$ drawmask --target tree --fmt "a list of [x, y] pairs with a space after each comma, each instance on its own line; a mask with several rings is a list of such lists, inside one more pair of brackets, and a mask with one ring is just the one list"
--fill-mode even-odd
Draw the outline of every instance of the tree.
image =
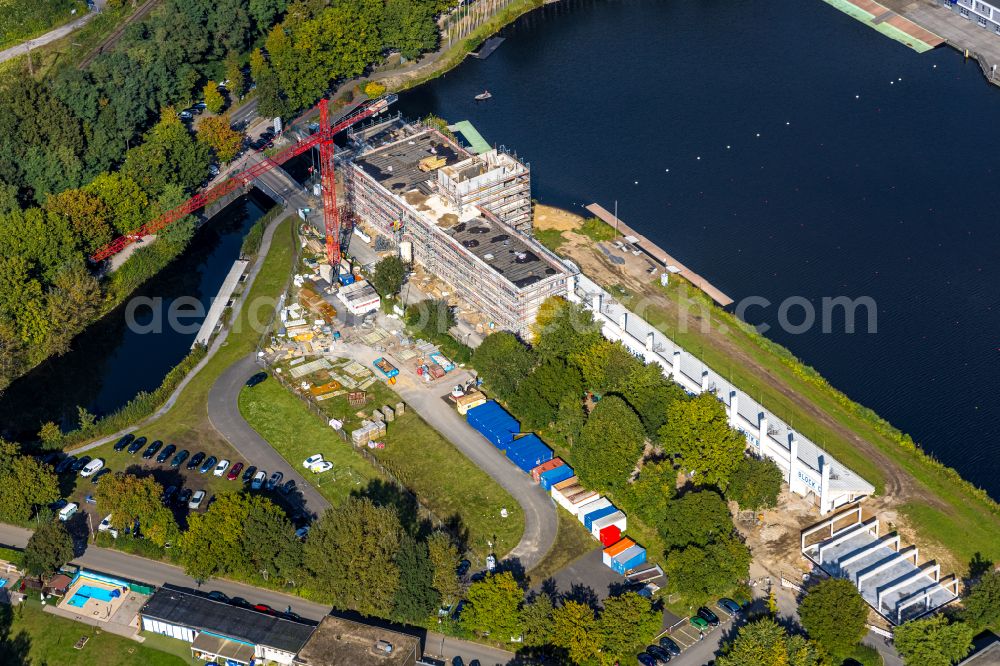
[[455, 317], [447, 301], [440, 299], [425, 299], [407, 307], [405, 311], [405, 323], [421, 334], [431, 339], [447, 334], [450, 329], [455, 326]]
[[32, 575], [47, 578], [56, 572], [73, 558], [74, 552], [73, 540], [62, 521], [55, 520], [41, 524], [30, 537], [24, 551], [24, 565], [27, 572]]
[[729, 426], [723, 405], [710, 393], [705, 392], [689, 400], [674, 401], [668, 409], [667, 422], [660, 430], [661, 440], [666, 451], [680, 458], [685, 469], [696, 475], [696, 481], [704, 485], [716, 485], [724, 491], [732, 474], [743, 457], [746, 444], [744, 436]]
[[504, 643], [522, 634], [521, 605], [524, 600], [524, 592], [508, 570], [500, 573], [491, 575], [471, 585], [466, 594], [466, 605], [463, 609], [460, 620], [465, 629], [479, 635], [489, 634], [493, 640]]
[[366, 96], [372, 99], [380, 97], [385, 94], [387, 89], [385, 85], [375, 81], [368, 81], [365, 85], [363, 90]]
[[201, 183], [205, 176], [210, 159], [208, 147], [194, 140], [186, 126], [181, 121], [172, 107], [165, 107], [158, 122], [145, 134], [143, 143], [127, 152], [123, 169], [123, 175], [130, 177], [150, 196], [158, 198], [169, 184], [177, 184], [188, 191]]
[[599, 325], [593, 319], [591, 313], [579, 304], [571, 303], [562, 297], [550, 297], [544, 301], [540, 307], [532, 328], [535, 350], [543, 359], [558, 358], [566, 359], [598, 343], [602, 338]]
[[461, 591], [461, 584], [457, 575], [457, 570], [460, 560], [458, 549], [446, 533], [438, 531], [431, 534], [427, 540], [428, 553], [433, 569], [433, 586], [439, 594], [443, 603], [449, 605], [457, 601]]
[[822, 662], [814, 647], [799, 636], [789, 636], [784, 628], [779, 625], [771, 618], [764, 618], [749, 623], [741, 627], [736, 638], [717, 660], [718, 666], [819, 666]]
[[726, 492], [726, 497], [731, 500], [737, 502], [741, 509], [758, 511], [762, 509], [775, 507], [784, 477], [783, 471], [771, 460], [752, 457], [744, 457], [738, 464], [731, 477]]
[[386, 47], [398, 49], [404, 58], [413, 59], [425, 51], [433, 49], [438, 43], [438, 29], [434, 20], [435, 8], [432, 4], [418, 0], [386, 0], [381, 23], [382, 40]]
[[1000, 626], [1000, 571], [992, 569], [983, 574], [966, 595], [963, 601], [963, 610], [960, 617], [978, 632], [987, 628]]
[[202, 88], [202, 93], [206, 108], [210, 113], [217, 114], [221, 112], [225, 105], [225, 100], [223, 96], [220, 92], [218, 83], [210, 79]]
[[234, 100], [242, 100], [245, 83], [243, 71], [240, 65], [240, 61], [235, 53], [231, 52], [227, 56], [224, 65], [224, 71], [225, 79], [228, 81], [227, 88]]
[[622, 388], [628, 379], [641, 364], [621, 343], [602, 339], [590, 347], [576, 352], [571, 357], [572, 362], [581, 369], [587, 388], [601, 395]]
[[244, 137], [243, 133], [231, 127], [229, 115], [225, 114], [217, 116], [206, 118], [200, 123], [197, 136], [198, 140], [211, 148], [221, 162], [226, 163], [235, 158], [241, 150]]
[[634, 366], [633, 372], [615, 389], [638, 414], [648, 436], [655, 441], [659, 440], [660, 428], [666, 423], [668, 410], [675, 401], [687, 399], [685, 392], [676, 382], [664, 375], [660, 365], [653, 363]]
[[49, 421], [42, 425], [38, 434], [38, 438], [46, 448], [57, 448], [62, 441], [63, 435], [61, 428], [55, 422]]
[[121, 472], [117, 472], [103, 477], [97, 485], [95, 496], [102, 510], [111, 514], [111, 525], [118, 530], [130, 529], [138, 522], [142, 534], [155, 544], [161, 547], [176, 540], [179, 535], [179, 529], [172, 512], [162, 503], [163, 487], [151, 477], [141, 477]]
[[109, 223], [110, 211], [105, 202], [99, 197], [83, 189], [71, 189], [48, 197], [44, 207], [48, 212], [65, 217], [87, 252], [92, 251], [110, 241], [112, 236], [112, 230]]
[[511, 409], [517, 413], [523, 425], [528, 429], [536, 430], [546, 427], [555, 420], [561, 402], [564, 397], [571, 397], [578, 400], [582, 399], [583, 385], [580, 371], [574, 366], [561, 359], [550, 359], [535, 368], [528, 377], [519, 383], [517, 391], [510, 400]]
[[572, 663], [583, 664], [590, 662], [596, 658], [600, 650], [600, 642], [601, 638], [597, 630], [598, 626], [593, 609], [588, 605], [575, 601], [565, 601], [552, 612], [552, 644], [565, 649]]
[[391, 614], [397, 589], [400, 584], [400, 573], [396, 558], [403, 532], [396, 510], [391, 506], [378, 506], [367, 498], [352, 497], [342, 504], [326, 512], [313, 526], [303, 551], [303, 566], [311, 578], [313, 588], [333, 597], [333, 606], [343, 609], [353, 609], [365, 614], [387, 617]]
[[687, 595], [706, 598], [721, 595], [748, 576], [751, 557], [749, 550], [742, 542], [731, 536], [727, 536], [703, 547], [694, 545], [681, 549], [668, 552], [664, 570], [671, 591], [679, 592]]
[[603, 491], [624, 488], [634, 468], [643, 449], [645, 434], [638, 417], [624, 401], [616, 396], [608, 396], [600, 401], [591, 413], [571, 453], [574, 466], [581, 480], [591, 489]]
[[660, 632], [662, 616], [654, 611], [650, 600], [633, 592], [627, 593], [607, 598], [597, 622], [597, 629], [601, 642], [603, 655], [623, 662], [643, 649], [644, 645]]
[[286, 0], [249, 0], [249, 12], [257, 27], [257, 30], [262, 34], [267, 32], [274, 23], [278, 15], [286, 10]]
[[488, 335], [474, 352], [472, 358], [472, 363], [486, 384], [500, 400], [507, 401], [513, 397], [521, 381], [530, 374], [536, 362], [534, 352], [519, 340], [514, 334], [506, 331], [499, 331]]
[[734, 528], [728, 506], [719, 494], [711, 490], [695, 490], [687, 493], [669, 502], [658, 524], [667, 550], [691, 546], [704, 546], [725, 536], [731, 535]]
[[897, 627], [894, 632], [894, 644], [907, 666], [950, 666], [966, 656], [971, 648], [975, 629], [964, 622], [951, 622], [943, 615], [935, 615], [927, 618], [909, 621]]
[[429, 557], [427, 544], [406, 536], [402, 540], [396, 559], [400, 574], [400, 582], [393, 601], [393, 618], [399, 622], [415, 624], [423, 624], [439, 606], [442, 597], [434, 587], [434, 567]]
[[675, 495], [677, 474], [669, 460], [647, 461], [643, 465], [639, 474], [627, 487], [622, 501], [626, 503], [629, 512], [636, 513], [646, 524], [659, 527], [668, 515], [668, 506]]
[[40, 507], [48, 505], [60, 497], [57, 478], [50, 466], [42, 463], [34, 457], [21, 454], [20, 447], [16, 444], [0, 439], [0, 519], [14, 523], [23, 523], [29, 520]]
[[115, 172], [98, 174], [83, 190], [99, 198], [106, 205], [109, 212], [111, 225], [120, 233], [127, 233], [141, 226], [146, 220], [149, 213], [149, 200], [145, 192], [141, 189], [136, 181], [123, 174]]
[[812, 589], [801, 603], [798, 610], [802, 625], [812, 639], [816, 641], [827, 653], [841, 662], [851, 654], [867, 633], [866, 621], [867, 617], [867, 607], [857, 588], [847, 579], [831, 578], [821, 582]]
[[583, 408], [581, 397], [577, 395], [568, 394], [563, 396], [559, 403], [552, 429], [565, 442], [567, 446], [572, 447], [579, 437], [586, 422], [586, 415]]
[[290, 582], [297, 575], [301, 561], [302, 544], [294, 535], [294, 527], [280, 507], [265, 497], [233, 493], [219, 495], [204, 514], [190, 515], [188, 529], [181, 538], [181, 560], [187, 573], [199, 581], [218, 575], [229, 575], [247, 578], [280, 579]]
[[550, 596], [546, 594], [537, 594], [522, 608], [522, 619], [524, 630], [524, 644], [529, 647], [541, 647], [551, 644], [553, 637], [553, 619], [554, 607]]
[[262, 117], [277, 117], [283, 115], [285, 111], [285, 101], [278, 77], [262, 54], [260, 49], [255, 49], [251, 54], [250, 58], [251, 74], [257, 87], [258, 110]]
[[395, 296], [400, 291], [407, 272], [407, 265], [398, 257], [393, 255], [384, 258], [376, 264], [370, 281], [375, 290], [383, 297]]

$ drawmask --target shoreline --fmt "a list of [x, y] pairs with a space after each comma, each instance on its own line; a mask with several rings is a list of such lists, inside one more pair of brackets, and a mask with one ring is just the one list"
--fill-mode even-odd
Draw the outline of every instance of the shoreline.
[[[885, 507], [879, 511], [896, 511], [920, 541], [949, 553], [955, 571], [965, 571], [974, 550], [994, 558], [1000, 555], [1000, 504], [985, 491], [962, 477], [954, 468], [943, 465], [906, 434], [829, 383], [813, 368], [804, 364], [786, 348], [761, 335], [712, 302], [710, 298], [685, 281], [683, 287], [696, 295], [683, 295], [707, 311], [713, 324], [729, 328], [725, 336], [687, 333], [713, 362], [729, 365], [744, 384], [748, 382], [760, 389], [769, 406], [783, 418], [792, 418], [800, 428], [807, 422], [809, 435], [818, 437], [833, 455], [878, 488], [871, 502]], [[585, 217], [562, 209], [536, 204], [536, 230], [553, 251], [578, 263], [589, 276], [607, 289], [615, 288], [641, 299], [644, 293], [622, 288], [624, 270], [611, 264], [591, 239], [578, 232]], [[669, 325], [678, 323], [667, 316], [651, 323], [675, 341], [678, 335]], [[983, 538], [975, 540], [967, 538], [977, 527]], [[668, 290], [652, 288], [646, 295]], [[812, 406], [812, 413], [802, 406], [805, 402]], [[581, 264], [589, 256], [588, 267]]]

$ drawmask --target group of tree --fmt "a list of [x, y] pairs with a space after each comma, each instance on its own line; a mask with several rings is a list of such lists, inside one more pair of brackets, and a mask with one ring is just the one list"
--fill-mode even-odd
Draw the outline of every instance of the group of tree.
[[660, 631], [661, 618], [650, 600], [633, 592], [608, 597], [600, 610], [578, 600], [564, 599], [555, 601], [548, 594], [537, 594], [527, 601], [524, 590], [509, 570], [491, 575], [469, 587], [460, 619], [461, 627], [477, 636], [489, 636], [491, 640], [504, 643], [521, 639], [526, 647], [551, 653], [561, 663], [571, 663], [586, 666], [593, 664], [609, 665], [629, 660]]
[[38, 511], [60, 498], [58, 480], [50, 465], [43, 464], [35, 457], [22, 454], [19, 445], [0, 439], [0, 521], [18, 524], [25, 523], [35, 516]]

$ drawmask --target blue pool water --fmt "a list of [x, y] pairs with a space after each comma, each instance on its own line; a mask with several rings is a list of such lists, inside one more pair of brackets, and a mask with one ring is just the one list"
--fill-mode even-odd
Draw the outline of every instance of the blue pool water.
[[92, 598], [101, 601], [108, 602], [115, 598], [119, 597], [121, 594], [120, 590], [115, 589], [109, 590], [93, 586], [83, 585], [79, 589], [75, 595], [68, 601], [68, 605], [81, 608], [85, 605], [88, 599]]
[[81, 608], [84, 606], [88, 598], [79, 594], [76, 594], [69, 600], [68, 605]]
[[7, 584], [9, 579], [5, 578], [0, 578], [0, 589], [4, 588]]

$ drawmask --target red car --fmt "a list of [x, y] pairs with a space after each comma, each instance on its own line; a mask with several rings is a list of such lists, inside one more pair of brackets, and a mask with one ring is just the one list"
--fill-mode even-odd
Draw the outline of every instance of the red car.
[[230, 481], [236, 480], [239, 476], [244, 466], [243, 462], [238, 462], [231, 467], [229, 472], [227, 475], [227, 479]]
[[276, 615], [276, 611], [267, 605], [265, 604], [257, 604], [253, 606], [253, 609], [259, 612], [264, 613], [271, 615]]

